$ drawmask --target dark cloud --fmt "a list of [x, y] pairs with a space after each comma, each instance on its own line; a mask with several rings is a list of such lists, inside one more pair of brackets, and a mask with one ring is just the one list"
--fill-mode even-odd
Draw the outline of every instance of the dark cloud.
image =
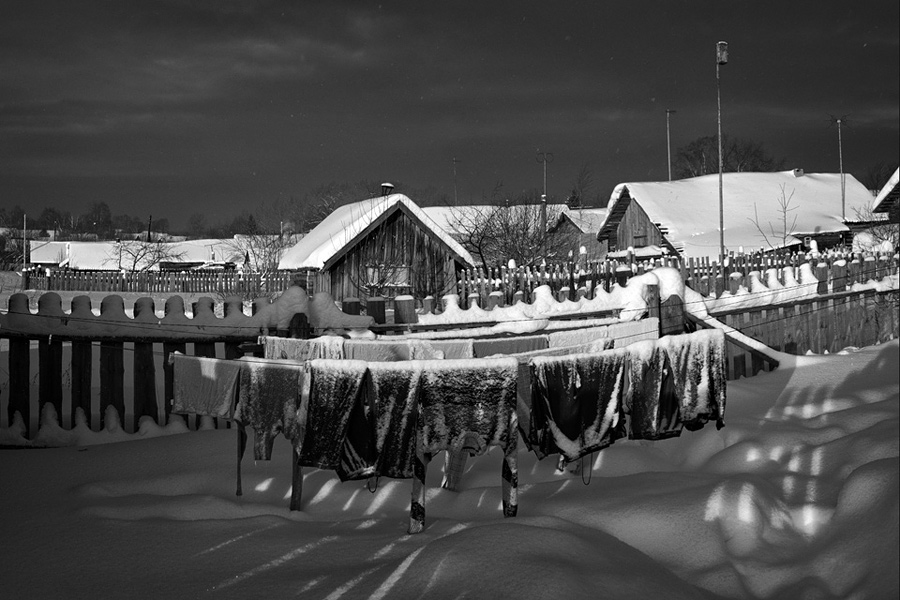
[[435, 3], [389, 2], [102, 2], [3, 2], [0, 13], [0, 189], [5, 205], [62, 206], [77, 212], [95, 201], [106, 201], [115, 212], [142, 214], [150, 210], [177, 223], [199, 209], [218, 219], [282, 195], [300, 196], [320, 182], [386, 178], [452, 193], [451, 159], [456, 157], [460, 196], [478, 198], [500, 182], [511, 192], [540, 186], [539, 148], [556, 156], [548, 175], [551, 195], [565, 196], [583, 163], [591, 164], [597, 193], [605, 196], [618, 181], [660, 179], [666, 177], [665, 108], [676, 108], [672, 121], [673, 147], [716, 131], [715, 41], [728, 40], [731, 61], [721, 69], [723, 126], [728, 133], [763, 143], [771, 152], [808, 171], [837, 171], [837, 138], [828, 115], [850, 115], [843, 136], [845, 169], [861, 173], [875, 162], [898, 162], [898, 26], [900, 9], [896, 2], [840, 3], [798, 2], [469, 2]]

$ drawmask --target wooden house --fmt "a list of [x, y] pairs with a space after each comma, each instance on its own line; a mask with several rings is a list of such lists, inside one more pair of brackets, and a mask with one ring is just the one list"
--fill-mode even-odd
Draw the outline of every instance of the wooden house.
[[889, 222], [895, 224], [900, 223], [900, 168], [898, 168], [879, 192], [876, 198], [873, 208], [873, 213], [880, 213], [887, 214]]
[[607, 212], [606, 208], [574, 208], [564, 207], [558, 214], [555, 222], [551, 223], [548, 229], [548, 235], [560, 237], [570, 242], [573, 247], [573, 253], [577, 258], [580, 248], [585, 249], [585, 258], [590, 261], [604, 259], [607, 252], [607, 243], [598, 240], [597, 235], [603, 222], [606, 218]]
[[279, 262], [279, 270], [316, 271], [315, 291], [328, 291], [336, 299], [379, 295], [389, 297], [408, 293], [420, 298], [429, 295], [441, 296], [455, 289], [458, 271], [474, 266], [471, 255], [407, 196], [400, 194], [390, 194], [339, 207], [297, 243], [285, 251]]
[[[794, 246], [810, 246], [814, 240], [820, 249], [852, 242], [853, 233], [848, 224], [858, 213], [871, 210], [873, 196], [853, 175], [844, 174], [845, 185], [843, 193], [840, 174], [807, 174], [798, 168], [791, 171], [768, 173], [724, 173], [722, 189], [725, 251], [777, 250]], [[598, 241], [607, 243], [609, 252], [656, 246], [670, 253], [690, 257], [716, 259], [720, 252], [719, 199], [719, 178], [717, 174], [675, 181], [623, 183], [615, 187], [608, 206], [608, 213], [597, 235]]]

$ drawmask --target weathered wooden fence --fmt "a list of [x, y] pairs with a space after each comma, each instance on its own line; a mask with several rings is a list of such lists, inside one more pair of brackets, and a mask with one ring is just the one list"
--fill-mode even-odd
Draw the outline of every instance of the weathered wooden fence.
[[[808, 298], [779, 305], [710, 313], [726, 325], [774, 349], [788, 354], [801, 355], [810, 352], [818, 354], [838, 352], [847, 347], [862, 347], [884, 342], [898, 337], [898, 309], [900, 305], [900, 294], [896, 291], [886, 292], [867, 291], [842, 291], [825, 296]], [[750, 376], [769, 369], [759, 354], [729, 342], [726, 347], [728, 366], [728, 379]]]
[[133, 318], [126, 314], [123, 299], [118, 295], [105, 296], [100, 304], [99, 315], [94, 314], [89, 296], [77, 296], [72, 300], [71, 311], [64, 313], [58, 293], [50, 292], [39, 297], [37, 313], [31, 313], [28, 296], [21, 294], [10, 296], [7, 314], [0, 314], [0, 335], [5, 360], [0, 365], [0, 390], [6, 409], [0, 419], [5, 427], [11, 424], [15, 413], [20, 412], [29, 432], [35, 431], [40, 410], [48, 403], [54, 406], [64, 428], [69, 429], [77, 409], [81, 408], [90, 419], [92, 428], [99, 429], [109, 408], [115, 409], [127, 431], [133, 431], [141, 417], [149, 416], [159, 423], [166, 423], [171, 410], [173, 374], [167, 358], [174, 351], [197, 356], [232, 358], [241, 356], [240, 344], [254, 342], [262, 332], [288, 334], [295, 298], [287, 293], [273, 303], [264, 297], [253, 302], [252, 315], [244, 315], [242, 298], [225, 299], [222, 318], [215, 315], [213, 298], [204, 297], [193, 303], [192, 317], [186, 316], [184, 301], [180, 296], [172, 296], [165, 302], [165, 316], [158, 318], [152, 298], [141, 298], [134, 303]]

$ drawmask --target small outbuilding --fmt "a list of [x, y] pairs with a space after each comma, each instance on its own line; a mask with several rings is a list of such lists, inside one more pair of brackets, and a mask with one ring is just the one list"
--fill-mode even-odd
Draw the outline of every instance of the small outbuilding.
[[279, 270], [316, 271], [315, 290], [329, 292], [337, 300], [350, 297], [412, 295], [421, 298], [428, 295], [441, 296], [455, 290], [458, 273], [463, 269], [473, 267], [475, 262], [467, 251], [408, 197], [402, 194], [389, 194], [341, 206], [336, 209], [296, 244], [285, 251], [279, 262]]

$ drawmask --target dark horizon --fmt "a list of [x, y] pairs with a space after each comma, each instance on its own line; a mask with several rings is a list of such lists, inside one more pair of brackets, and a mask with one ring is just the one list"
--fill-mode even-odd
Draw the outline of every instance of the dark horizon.
[[106, 202], [113, 213], [166, 218], [178, 229], [193, 212], [204, 212], [212, 223], [285, 196], [302, 197], [318, 184], [387, 180], [418, 189], [432, 187], [452, 199], [454, 158], [459, 201], [479, 200], [501, 182], [508, 195], [543, 187], [538, 150], [555, 155], [546, 175], [550, 198], [563, 201], [586, 163], [594, 178], [588, 201], [607, 198], [618, 182], [667, 180], [666, 109], [671, 109], [671, 151], [716, 131], [715, 42], [729, 42], [729, 63], [721, 67], [723, 132], [762, 144], [771, 155], [808, 172], [839, 172], [837, 131], [831, 117], [847, 117], [841, 131], [844, 171], [862, 179], [877, 163], [897, 167], [900, 136], [900, 6], [888, 1], [836, 6], [810, 2], [607, 3], [454, 3], [447, 5], [389, 2], [372, 8], [362, 2], [217, 2], [207, 6], [196, 2], [5, 2], [0, 10], [0, 58], [2, 62], [0, 195], [7, 210], [18, 204], [36, 217], [45, 206], [82, 214], [95, 202]]

